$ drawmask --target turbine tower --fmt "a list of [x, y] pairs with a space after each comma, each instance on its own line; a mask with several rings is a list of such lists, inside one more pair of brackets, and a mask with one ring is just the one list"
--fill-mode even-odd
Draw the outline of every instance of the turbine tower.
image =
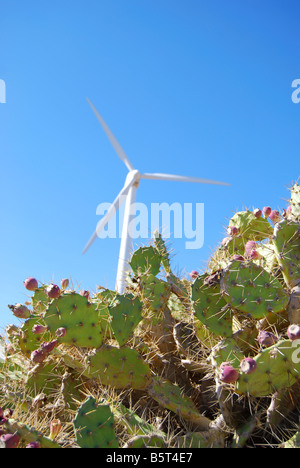
[[133, 238], [132, 233], [135, 210], [136, 192], [141, 179], [149, 179], [169, 181], [189, 182], [222, 185], [231, 185], [224, 182], [210, 180], [199, 178], [168, 174], [154, 173], [141, 173], [135, 169], [122, 148], [97, 110], [90, 100], [87, 100], [120, 159], [124, 162], [129, 172], [128, 173], [123, 187], [111, 205], [107, 212], [99, 222], [95, 231], [83, 250], [83, 254], [87, 251], [125, 200], [125, 208], [119, 257], [116, 281], [116, 291], [122, 293], [126, 286], [126, 272], [130, 269], [129, 264], [133, 242]]

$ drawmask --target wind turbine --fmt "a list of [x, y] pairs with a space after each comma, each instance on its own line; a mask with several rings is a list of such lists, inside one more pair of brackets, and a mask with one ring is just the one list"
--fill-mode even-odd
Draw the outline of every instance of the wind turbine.
[[136, 196], [136, 192], [141, 179], [147, 179], [162, 180], [211, 184], [222, 185], [231, 185], [224, 182], [216, 181], [193, 177], [189, 177], [178, 175], [155, 173], [141, 173], [135, 169], [122, 148], [101, 116], [91, 101], [87, 97], [87, 100], [111, 143], [120, 159], [124, 162], [129, 172], [128, 173], [123, 187], [111, 205], [107, 212], [99, 222], [95, 231], [83, 250], [83, 255], [97, 238], [124, 201], [125, 201], [125, 207], [121, 243], [120, 248], [116, 282], [116, 291], [121, 293], [124, 291], [126, 281], [125, 279], [126, 273], [129, 269], [129, 264], [133, 242], [132, 233]]

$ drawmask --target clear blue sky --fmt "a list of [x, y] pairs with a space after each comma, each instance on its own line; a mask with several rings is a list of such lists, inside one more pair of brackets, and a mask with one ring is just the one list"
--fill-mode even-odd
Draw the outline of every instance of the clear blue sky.
[[98, 240], [83, 257], [82, 251], [100, 219], [95, 210], [99, 203], [112, 201], [123, 185], [127, 170], [115, 153], [86, 101], [88, 96], [103, 116], [133, 163], [142, 172], [168, 172], [226, 181], [231, 187], [224, 187], [143, 180], [138, 191], [138, 201], [149, 205], [153, 202], [205, 203], [205, 245], [197, 251], [185, 249], [185, 239], [169, 239], [175, 253], [173, 264], [176, 272], [203, 268], [212, 251], [222, 239], [228, 220], [236, 210], [270, 205], [280, 209], [286, 205], [287, 187], [299, 177], [300, 121], [300, 105], [292, 102], [292, 81], [300, 78], [300, 3], [295, 0], [227, 0], [97, 0], [57, 1], [10, 0], [1, 4], [0, 31], [0, 78], [6, 82], [6, 104], [0, 103], [0, 199], [1, 217], [0, 250], [0, 332], [9, 323], [18, 323], [6, 305], [26, 301], [23, 279], [33, 275], [41, 281], [58, 283], [62, 277], [72, 278], [75, 287], [93, 290], [99, 285], [114, 288], [119, 246], [119, 239]]

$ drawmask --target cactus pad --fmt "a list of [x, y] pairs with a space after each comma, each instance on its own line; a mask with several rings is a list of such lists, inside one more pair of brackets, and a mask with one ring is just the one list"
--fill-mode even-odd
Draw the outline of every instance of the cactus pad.
[[104, 331], [99, 322], [99, 315], [95, 305], [90, 303], [85, 297], [75, 293], [72, 293], [63, 295], [52, 301], [45, 312], [44, 319], [51, 333], [54, 335], [57, 329], [62, 328], [66, 329], [66, 335], [57, 339], [62, 343], [84, 347], [97, 347], [102, 344]]
[[265, 270], [252, 262], [232, 261], [225, 270], [221, 282], [221, 288], [225, 293], [224, 297], [229, 304], [234, 308], [256, 319], [261, 319], [265, 317], [270, 313], [276, 314], [281, 312], [286, 308], [288, 301], [288, 296], [278, 279], [272, 276]]
[[118, 448], [119, 446], [117, 438], [114, 429], [114, 417], [108, 405], [98, 404], [93, 397], [89, 397], [80, 407], [74, 421], [74, 425], [76, 436], [76, 441], [81, 448]]

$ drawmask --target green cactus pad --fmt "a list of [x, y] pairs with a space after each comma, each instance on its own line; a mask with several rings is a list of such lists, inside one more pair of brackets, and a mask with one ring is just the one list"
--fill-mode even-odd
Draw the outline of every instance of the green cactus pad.
[[155, 246], [161, 257], [161, 262], [166, 273], [171, 273], [170, 258], [169, 254], [164, 241], [161, 234], [160, 233], [156, 231], [154, 234], [154, 240]]
[[51, 340], [51, 336], [48, 332], [41, 334], [35, 334], [31, 331], [34, 325], [43, 325], [43, 322], [40, 316], [32, 316], [27, 320], [26, 320], [20, 329], [20, 333], [18, 337], [18, 343], [24, 355], [30, 359], [31, 352], [39, 348], [42, 342], [49, 341]]
[[65, 336], [58, 338], [59, 342], [71, 345], [76, 345], [82, 347], [98, 347], [102, 344], [104, 332], [103, 328], [99, 322], [99, 314], [95, 305], [90, 303], [85, 297], [75, 293], [69, 293], [61, 296], [51, 302], [46, 311], [44, 316], [44, 320], [53, 336], [58, 328], [64, 328], [66, 332]]
[[279, 263], [283, 276], [288, 287], [292, 288], [300, 283], [300, 224], [286, 220], [284, 220], [275, 225], [274, 232], [273, 242], [278, 263]]
[[270, 395], [286, 387], [291, 387], [300, 377], [300, 361], [299, 340], [293, 342], [289, 340], [281, 340], [276, 344], [264, 350], [253, 358], [257, 364], [257, 369], [251, 374], [241, 374], [236, 384], [236, 391], [240, 394], [249, 394], [255, 397], [261, 397]]
[[74, 419], [74, 425], [77, 444], [82, 448], [118, 448], [119, 444], [114, 429], [114, 417], [109, 406], [97, 403], [97, 402], [93, 397], [89, 397], [80, 407]]
[[117, 295], [115, 299], [115, 304], [109, 307], [109, 312], [112, 318], [111, 325], [114, 335], [118, 342], [120, 346], [124, 345], [128, 340], [132, 336], [135, 329], [138, 324], [142, 319], [142, 304], [138, 297], [135, 298], [131, 295]]
[[234, 338], [227, 338], [215, 345], [211, 352], [209, 359], [211, 363], [215, 370], [218, 370], [221, 364], [225, 362], [229, 362], [234, 368], [238, 369], [240, 362], [244, 357], [244, 355], [237, 344]]
[[234, 308], [257, 319], [261, 319], [265, 317], [270, 313], [276, 314], [284, 311], [288, 303], [288, 296], [278, 279], [270, 275], [266, 270], [252, 262], [232, 261], [224, 271], [221, 281], [221, 288], [225, 294], [224, 297], [229, 304]]
[[205, 275], [198, 276], [192, 285], [191, 292], [191, 297], [195, 314], [196, 317], [211, 331], [217, 335], [228, 337], [232, 335], [232, 313], [230, 308], [221, 293], [219, 284], [209, 285], [205, 282], [210, 275], [204, 274]]
[[158, 313], [160, 311], [164, 309], [168, 302], [171, 292], [171, 286], [166, 282], [157, 278], [154, 275], [150, 274], [144, 277], [143, 277], [141, 281], [142, 295], [146, 305], [153, 311]]
[[35, 313], [38, 314], [42, 314], [46, 309], [50, 301], [51, 301], [48, 296], [46, 292], [46, 287], [48, 286], [42, 286], [35, 290], [33, 295], [31, 299], [33, 308]]
[[190, 422], [197, 425], [202, 426], [203, 430], [207, 430], [211, 421], [207, 418], [201, 415], [191, 399], [184, 395], [180, 387], [159, 377], [154, 377], [152, 383], [148, 389], [148, 394], [162, 406], [167, 409], [170, 410], [186, 421]]
[[130, 265], [135, 276], [143, 275], [147, 274], [151, 274], [155, 276], [159, 273], [161, 262], [161, 256], [156, 248], [152, 246], [146, 247], [141, 247], [134, 252], [130, 261]]
[[291, 189], [291, 197], [290, 201], [291, 209], [291, 213], [294, 220], [299, 222], [300, 220], [300, 187], [298, 183], [295, 183], [293, 187]]
[[251, 211], [242, 211], [236, 213], [231, 219], [228, 226], [236, 226], [239, 230], [239, 236], [241, 236], [245, 239], [250, 240], [260, 241], [272, 236], [273, 230], [269, 222], [265, 218], [261, 217], [259, 218], [255, 217]]
[[113, 346], [106, 345], [90, 355], [87, 359], [87, 371], [84, 373], [91, 378], [99, 378], [99, 379], [103, 385], [108, 385], [114, 388], [120, 389], [127, 388], [139, 389], [141, 390], [146, 388], [151, 382], [151, 372], [149, 367], [136, 350], [124, 347], [120, 348], [113, 347]]

